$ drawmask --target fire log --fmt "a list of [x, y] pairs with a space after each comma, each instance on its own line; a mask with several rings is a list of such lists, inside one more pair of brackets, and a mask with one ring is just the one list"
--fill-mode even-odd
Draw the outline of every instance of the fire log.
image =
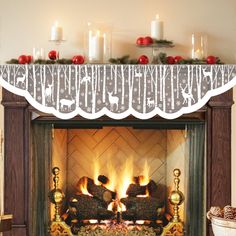
[[157, 212], [158, 208], [161, 208], [165, 205], [159, 199], [151, 197], [144, 197], [146, 198], [138, 197], [127, 197], [129, 198], [125, 198], [121, 199], [121, 202], [126, 206], [127, 210], [123, 212], [122, 213], [122, 218], [125, 220], [157, 220], [158, 218], [158, 214]]
[[147, 188], [148, 192], [151, 197], [158, 198], [159, 193], [157, 185], [153, 180], [150, 180], [150, 181], [147, 186]]
[[126, 192], [126, 194], [130, 197], [136, 197], [138, 195], [145, 195], [146, 193], [147, 186], [142, 186], [138, 184], [130, 184]]
[[[106, 186], [109, 182], [110, 181], [109, 178], [104, 175], [99, 175], [98, 177], [98, 181], [102, 183], [102, 187], [103, 185], [106, 189]], [[110, 191], [111, 191], [112, 195], [112, 199], [115, 200], [116, 198], [117, 193], [111, 190], [107, 189]]]
[[109, 182], [109, 178], [104, 175], [99, 175], [98, 177], [98, 181], [99, 181], [103, 184], [107, 184]]
[[103, 202], [88, 195], [80, 194], [79, 195], [75, 195], [69, 202], [69, 215], [73, 218], [77, 218], [78, 220], [93, 219], [102, 220], [109, 219], [113, 218], [115, 214], [111, 211], [107, 210], [107, 206], [108, 205]]
[[148, 192], [150, 196], [155, 198], [159, 198], [159, 193], [157, 185], [155, 182], [156, 181], [150, 180], [150, 182], [146, 185], [144, 186], [140, 185], [140, 181], [139, 181], [142, 176], [136, 176], [138, 177], [134, 177], [134, 180], [135, 184], [130, 184], [126, 192], [126, 194], [130, 197], [136, 197], [138, 195], [144, 195]]
[[91, 178], [86, 177], [82, 177], [79, 181], [77, 185], [80, 190], [81, 190], [81, 186], [83, 186], [83, 183], [87, 183], [86, 188], [87, 186], [87, 191], [94, 197], [98, 199], [107, 203], [110, 203], [112, 200], [112, 191], [109, 190], [103, 186], [97, 185], [94, 182]]

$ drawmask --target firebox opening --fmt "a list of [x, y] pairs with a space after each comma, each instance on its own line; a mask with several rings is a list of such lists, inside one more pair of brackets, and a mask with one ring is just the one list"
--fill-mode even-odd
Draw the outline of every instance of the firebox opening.
[[[200, 219], [193, 220], [188, 217], [197, 212], [201, 215], [204, 209], [204, 139], [204, 125], [200, 122], [192, 124], [176, 124], [168, 128], [159, 124], [146, 126], [142, 123], [128, 125], [94, 124], [90, 126], [83, 125], [71, 128], [59, 127], [51, 129], [52, 138], [49, 158], [50, 166], [48, 173], [50, 183], [48, 191], [53, 188], [51, 168], [57, 166], [60, 170], [59, 188], [66, 194], [60, 214], [69, 227], [74, 235], [80, 235], [80, 231], [84, 227], [94, 227], [107, 228], [119, 231], [119, 227], [128, 231], [136, 227], [147, 227], [154, 230], [152, 235], [161, 235], [163, 229], [171, 220], [174, 213], [173, 207], [169, 202], [168, 198], [174, 189], [173, 172], [175, 168], [181, 169], [180, 184], [179, 188], [186, 198], [179, 211], [180, 218], [184, 225], [184, 229], [187, 235], [203, 235], [203, 228], [199, 228], [199, 234], [193, 231]], [[55, 209], [53, 204], [48, 201], [49, 207], [48, 221], [54, 220]], [[45, 126], [41, 124], [32, 124], [38, 126]], [[194, 189], [197, 188], [198, 194]]]

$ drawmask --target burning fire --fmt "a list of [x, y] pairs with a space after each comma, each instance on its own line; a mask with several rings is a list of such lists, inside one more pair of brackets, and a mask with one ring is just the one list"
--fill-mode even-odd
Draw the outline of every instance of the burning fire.
[[116, 182], [117, 178], [116, 171], [114, 167], [111, 162], [110, 160], [107, 165], [107, 169], [109, 170], [108, 176], [109, 180], [109, 182], [104, 186], [108, 189], [112, 191], [115, 191], [116, 189]]
[[150, 177], [150, 168], [147, 162], [147, 160], [145, 160], [143, 172], [139, 179], [139, 184], [142, 186], [144, 186], [148, 184], [150, 180], [149, 175]]
[[88, 191], [87, 188], [88, 179], [85, 177], [86, 178], [82, 178], [80, 184], [79, 189], [80, 187], [80, 191], [83, 193], [81, 194], [92, 196]]
[[119, 199], [127, 197], [127, 196], [126, 192], [130, 184], [133, 183], [133, 158], [130, 158], [126, 160], [125, 164], [122, 169], [123, 169], [123, 173], [121, 173], [120, 177], [120, 181], [118, 182], [117, 191], [118, 197]]
[[[126, 192], [130, 184], [134, 183], [133, 174], [133, 158], [128, 158], [124, 164], [121, 168], [121, 172], [117, 174], [117, 169], [115, 169], [111, 162], [108, 162], [107, 166], [108, 172], [107, 177], [108, 175], [109, 182], [103, 185], [106, 187], [106, 188], [117, 193], [116, 200], [109, 204], [108, 209], [108, 210], [120, 212], [122, 211], [126, 211], [126, 209], [125, 205], [120, 202], [120, 199], [123, 198], [127, 197], [127, 196]], [[138, 176], [138, 182], [141, 186], [145, 186], [149, 183], [150, 179], [150, 168], [148, 164], [147, 159], [144, 164], [144, 169], [143, 167], [142, 175]], [[95, 184], [97, 185], [101, 185], [102, 184], [98, 181], [98, 177], [100, 173], [100, 169], [99, 160], [98, 158], [94, 158], [93, 164], [94, 174], [93, 172], [94, 179], [93, 179]], [[81, 182], [79, 183], [79, 187], [81, 192], [86, 195], [93, 196], [88, 192], [87, 187], [88, 180], [87, 178], [83, 178]], [[148, 189], [146, 189], [146, 194], [144, 195], [139, 195], [136, 197], [147, 197], [149, 196]]]
[[127, 210], [125, 205], [117, 199], [116, 200], [112, 202], [109, 204], [107, 209], [114, 212], [123, 212]]

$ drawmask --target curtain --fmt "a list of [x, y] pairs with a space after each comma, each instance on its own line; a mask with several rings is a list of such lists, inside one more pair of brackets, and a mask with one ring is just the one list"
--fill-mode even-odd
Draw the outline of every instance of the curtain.
[[48, 193], [50, 186], [51, 157], [52, 137], [52, 128], [50, 124], [37, 124], [33, 123], [32, 126], [32, 134], [31, 138], [32, 142], [32, 187], [31, 191], [32, 197], [32, 203], [31, 201], [33, 211], [32, 216], [32, 224], [31, 235], [38, 236], [43, 236], [48, 235], [49, 211], [49, 206]]
[[205, 195], [205, 189], [204, 185], [205, 175], [205, 131], [205, 124], [189, 124], [188, 127], [189, 156], [188, 187], [187, 201], [186, 206], [187, 211], [186, 220], [187, 218], [186, 225], [186, 235], [191, 236], [203, 236], [205, 219], [204, 212], [205, 207], [204, 203]]

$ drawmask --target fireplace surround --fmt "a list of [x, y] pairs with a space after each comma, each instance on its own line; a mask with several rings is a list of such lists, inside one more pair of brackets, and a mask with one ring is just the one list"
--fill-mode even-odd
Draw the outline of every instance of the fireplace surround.
[[[23, 97], [17, 96], [3, 89], [3, 98], [2, 103], [4, 107], [5, 139], [5, 208], [5, 213], [12, 213], [14, 216], [13, 235], [29, 235], [31, 225], [32, 225], [29, 212], [31, 211], [29, 202], [29, 198], [32, 187], [30, 181], [30, 177], [32, 173], [30, 149], [31, 119], [33, 112], [37, 112], [40, 116], [36, 119], [42, 123], [50, 121], [56, 127], [68, 127], [69, 122], [71, 127], [76, 127], [81, 124], [89, 122], [96, 127], [98, 122], [92, 122], [76, 117], [69, 121], [62, 121], [52, 116], [39, 113], [32, 107], [28, 103]], [[231, 200], [231, 123], [232, 90], [231, 90], [221, 95], [214, 97], [203, 108], [196, 112], [189, 115], [185, 115], [173, 121], [168, 121], [158, 117], [153, 118], [146, 122], [155, 122], [163, 127], [171, 125], [174, 126], [184, 125], [187, 120], [204, 120], [207, 125], [207, 151], [206, 164], [207, 168], [206, 191], [206, 202], [207, 208], [213, 205], [223, 206], [229, 204]], [[138, 125], [142, 124], [136, 119], [130, 117], [123, 120], [127, 122], [131, 119], [135, 119]], [[109, 118], [104, 117], [97, 120], [109, 121], [112, 122]], [[209, 224], [207, 230], [207, 235], [212, 235]], [[3, 233], [7, 236], [11, 233]]]

